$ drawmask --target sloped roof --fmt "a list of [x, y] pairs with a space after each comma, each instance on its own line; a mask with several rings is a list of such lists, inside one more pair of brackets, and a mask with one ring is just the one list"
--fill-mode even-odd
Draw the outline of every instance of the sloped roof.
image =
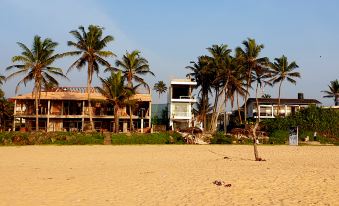
[[[292, 105], [294, 104], [299, 105], [318, 104], [320, 104], [322, 103], [315, 99], [285, 99], [281, 98], [280, 100], [280, 104], [283, 104]], [[278, 104], [278, 98], [258, 98], [259, 105], [260, 103], [273, 104]], [[254, 98], [249, 98], [247, 102], [247, 103], [251, 103], [251, 102], [255, 103], [256, 101], [256, 99]]]

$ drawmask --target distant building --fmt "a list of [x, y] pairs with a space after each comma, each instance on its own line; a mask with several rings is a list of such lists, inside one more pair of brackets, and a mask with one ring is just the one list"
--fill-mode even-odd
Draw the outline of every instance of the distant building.
[[[308, 107], [310, 105], [318, 105], [322, 103], [315, 99], [305, 99], [303, 98], [303, 94], [299, 93], [297, 99], [287, 99], [281, 98], [280, 101], [280, 106], [279, 115], [278, 112], [278, 98], [258, 98], [259, 106], [259, 111], [260, 118], [274, 118], [277, 116], [284, 117], [295, 113], [301, 109], [304, 108]], [[254, 98], [249, 98], [247, 102], [247, 116], [250, 117], [258, 118], [258, 115], [256, 103], [256, 99]]]
[[173, 129], [177, 129], [191, 127], [193, 122], [192, 104], [196, 102], [192, 94], [193, 87], [194, 87], [198, 84], [190, 79], [173, 79], [170, 83], [168, 101], [168, 110], [169, 126]]
[[[81, 87], [60, 87], [49, 91], [45, 91], [41, 92], [41, 98], [39, 106], [39, 129], [47, 131], [80, 131], [84, 130], [85, 125], [89, 123], [89, 111], [87, 99], [87, 88]], [[93, 89], [91, 89], [91, 95], [92, 115], [96, 131], [113, 131], [114, 123], [114, 107], [106, 99], [102, 94]], [[13, 130], [18, 130], [22, 128], [29, 130], [35, 130], [35, 115], [34, 96], [30, 93], [9, 98], [14, 102], [14, 115]], [[151, 127], [151, 94], [136, 94], [129, 99], [138, 101], [132, 113], [133, 124], [136, 129]], [[130, 116], [129, 111], [126, 107], [122, 107], [118, 111], [120, 115], [119, 120], [119, 130], [126, 133], [129, 128]]]

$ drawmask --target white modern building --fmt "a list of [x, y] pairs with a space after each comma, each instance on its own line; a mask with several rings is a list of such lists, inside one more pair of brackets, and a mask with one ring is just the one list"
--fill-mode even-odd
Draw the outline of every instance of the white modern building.
[[[319, 105], [322, 103], [315, 99], [304, 99], [302, 93], [299, 93], [297, 99], [286, 99], [284, 98], [280, 99], [280, 105], [280, 109], [278, 109], [278, 102], [279, 100], [276, 98], [258, 98], [259, 108], [259, 113], [257, 112], [256, 99], [254, 98], [249, 98], [247, 102], [247, 116], [250, 117], [258, 118], [258, 113], [262, 119], [267, 118], [274, 118], [278, 116], [283, 117], [293, 114], [294, 114], [298, 111], [311, 105]], [[279, 115], [278, 113], [279, 110]]]
[[173, 130], [177, 129], [190, 127], [193, 126], [193, 119], [192, 106], [196, 101], [193, 96], [192, 93], [193, 88], [198, 84], [190, 79], [173, 79], [170, 83], [168, 101], [168, 109], [169, 125]]

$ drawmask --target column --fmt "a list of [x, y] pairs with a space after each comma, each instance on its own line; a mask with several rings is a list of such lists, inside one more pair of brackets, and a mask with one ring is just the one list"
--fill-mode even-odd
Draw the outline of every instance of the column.
[[149, 127], [151, 128], [152, 125], [151, 124], [152, 112], [151, 114], [152, 110], [152, 104], [150, 103], [152, 103], [150, 100], [149, 105]]
[[16, 114], [17, 100], [15, 100], [14, 103], [13, 119], [12, 131], [15, 131], [15, 126]]
[[81, 129], [83, 132], [84, 128], [84, 120], [85, 110], [84, 112], [85, 108], [85, 101], [82, 101], [82, 124], [81, 128], [83, 129]]
[[48, 100], [47, 111], [47, 121], [46, 130], [48, 133], [49, 129], [49, 123], [50, 109], [50, 100]]

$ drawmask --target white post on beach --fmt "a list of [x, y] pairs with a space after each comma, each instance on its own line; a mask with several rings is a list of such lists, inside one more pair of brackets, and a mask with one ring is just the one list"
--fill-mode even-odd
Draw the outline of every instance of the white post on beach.
[[290, 127], [289, 132], [289, 145], [298, 146], [298, 127]]

